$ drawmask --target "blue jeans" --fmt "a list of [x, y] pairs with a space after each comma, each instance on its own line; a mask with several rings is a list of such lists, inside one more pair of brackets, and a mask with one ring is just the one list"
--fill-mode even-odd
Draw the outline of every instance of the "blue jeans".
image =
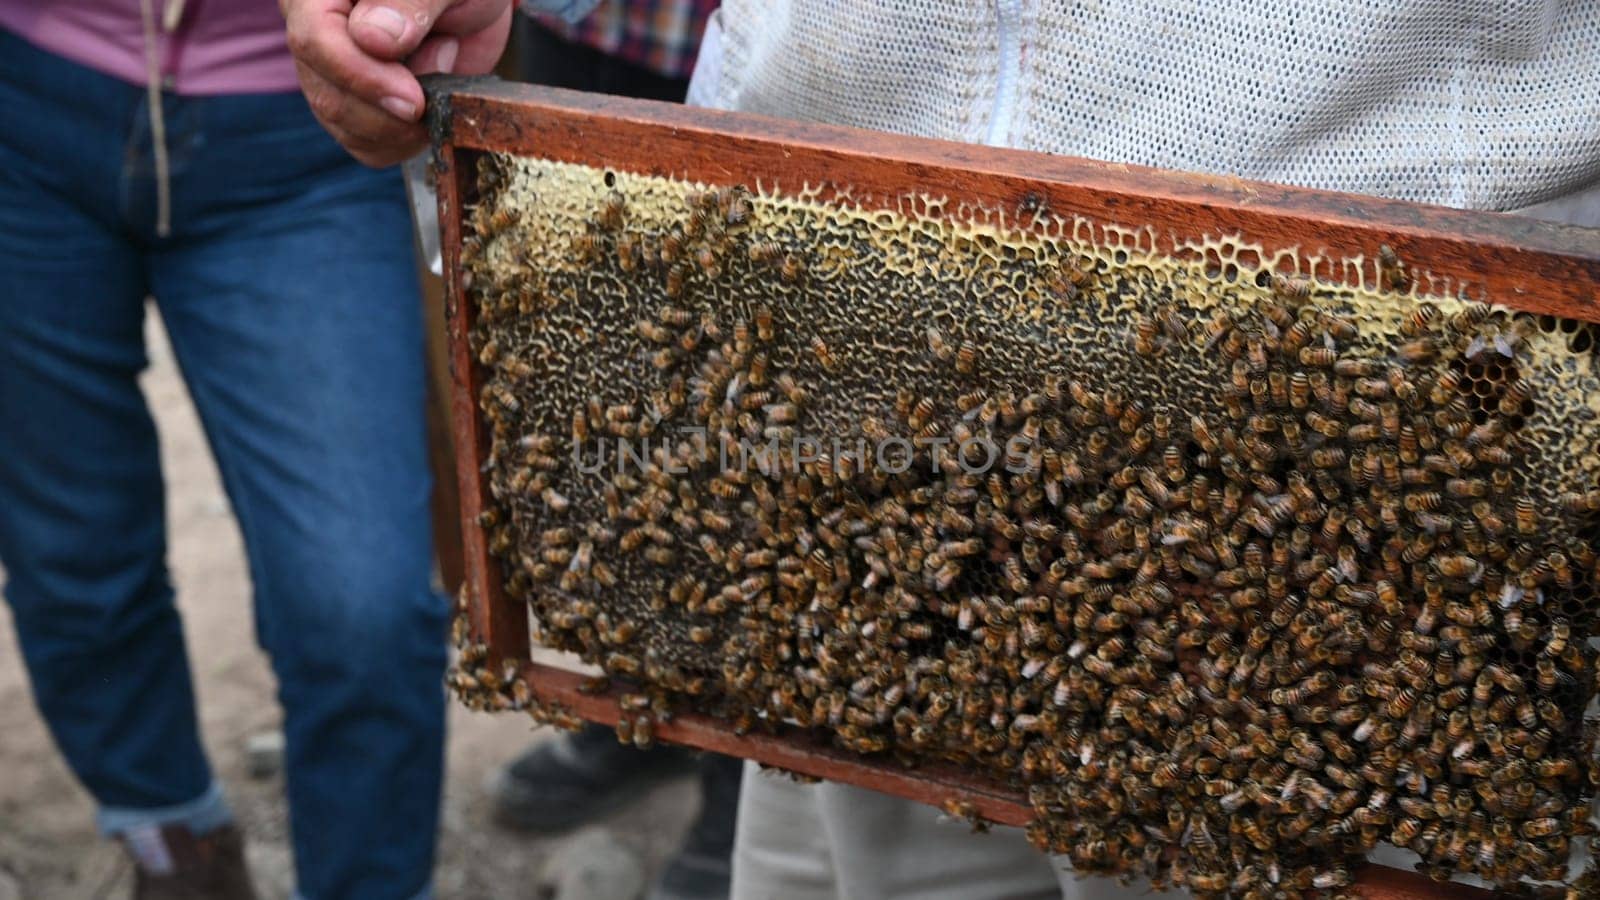
[[424, 433], [423, 338], [407, 208], [398, 172], [364, 170], [323, 133], [299, 94], [164, 98], [171, 161], [172, 233], [155, 234], [156, 192], [145, 90], [73, 64], [0, 31], [0, 561], [34, 697], [63, 755], [98, 803], [105, 832], [176, 822], [203, 831], [230, 819], [200, 743], [186, 652], [165, 561], [163, 494], [155, 429], [135, 378], [147, 363], [142, 330], [146, 296], [154, 297], [212, 447], [247, 546], [258, 639], [271, 658], [285, 715], [287, 781], [299, 891], [308, 898], [404, 898], [428, 891], [441, 786], [447, 603], [430, 588], [429, 484]]

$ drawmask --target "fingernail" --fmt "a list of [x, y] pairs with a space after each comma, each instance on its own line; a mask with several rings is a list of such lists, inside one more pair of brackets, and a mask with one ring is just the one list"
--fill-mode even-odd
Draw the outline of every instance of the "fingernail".
[[440, 41], [436, 57], [436, 65], [441, 73], [451, 73], [458, 56], [459, 48], [458, 41], [451, 39]]
[[392, 115], [407, 121], [414, 121], [417, 116], [417, 110], [414, 104], [399, 97], [390, 96], [380, 99], [380, 106]]
[[363, 12], [361, 21], [379, 29], [397, 41], [401, 40], [405, 34], [407, 26], [407, 20], [402, 14], [393, 9], [382, 6], [372, 6]]

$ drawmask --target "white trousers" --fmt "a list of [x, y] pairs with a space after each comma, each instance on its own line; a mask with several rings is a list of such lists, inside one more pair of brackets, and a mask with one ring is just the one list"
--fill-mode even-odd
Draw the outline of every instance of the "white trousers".
[[762, 774], [754, 763], [747, 762], [740, 795], [731, 900], [1034, 900], [1131, 900], [1135, 898], [1181, 898], [1183, 893], [1150, 894], [1147, 886], [1122, 887], [1109, 878], [1079, 878], [1031, 846], [1020, 829], [995, 827], [985, 834], [973, 834], [967, 822], [950, 820], [933, 807], [855, 787], [830, 783], [802, 785], [781, 774]]

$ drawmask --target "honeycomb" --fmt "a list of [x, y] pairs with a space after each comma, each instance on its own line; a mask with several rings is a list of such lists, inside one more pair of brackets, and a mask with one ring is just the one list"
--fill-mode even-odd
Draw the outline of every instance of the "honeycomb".
[[[651, 718], [687, 706], [749, 728], [811, 728], [847, 750], [907, 761], [947, 760], [1025, 789], [1036, 816], [1028, 836], [1082, 872], [1146, 878], [1211, 897], [1339, 893], [1364, 854], [1382, 841], [1415, 851], [1430, 877], [1474, 876], [1496, 885], [1566, 880], [1570, 846], [1590, 833], [1595, 725], [1583, 717], [1594, 690], [1600, 488], [1600, 335], [1594, 325], [1525, 315], [1469, 298], [1380, 246], [1369, 259], [1329, 260], [1222, 239], [1194, 242], [1057, 215], [1033, 197], [1007, 210], [927, 196], [854, 199], [846, 188], [711, 185], [536, 159], [479, 155], [461, 255], [488, 435], [484, 527], [508, 594], [529, 604], [536, 643], [574, 652], [630, 685], [618, 737], [647, 742]], [[491, 672], [455, 676], [468, 702], [504, 708]]]

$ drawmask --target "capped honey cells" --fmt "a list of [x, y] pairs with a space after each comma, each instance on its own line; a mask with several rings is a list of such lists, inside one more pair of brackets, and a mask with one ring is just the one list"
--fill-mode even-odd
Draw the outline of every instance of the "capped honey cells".
[[[1026, 790], [1036, 816], [1029, 837], [1082, 872], [1146, 878], [1205, 896], [1296, 896], [1345, 890], [1362, 856], [1380, 842], [1411, 849], [1431, 877], [1475, 876], [1495, 885], [1568, 881], [1569, 849], [1592, 832], [1595, 654], [1600, 508], [1600, 350], [1595, 326], [1528, 316], [1467, 298], [1384, 246], [1355, 261], [1275, 254], [1226, 240], [1193, 243], [1056, 216], [1037, 202], [1002, 211], [930, 197], [854, 198], [843, 188], [694, 183], [525, 158], [480, 155], [460, 251], [487, 443], [485, 532], [508, 594], [529, 604], [537, 643], [575, 652], [629, 686], [618, 737], [645, 745], [655, 719], [689, 707], [753, 728], [811, 728], [848, 750], [908, 761], [947, 760]], [[526, 688], [481, 666], [480, 652], [453, 676], [467, 701], [494, 708], [529, 706]], [[1309, 273], [1359, 274], [1358, 288]]]

